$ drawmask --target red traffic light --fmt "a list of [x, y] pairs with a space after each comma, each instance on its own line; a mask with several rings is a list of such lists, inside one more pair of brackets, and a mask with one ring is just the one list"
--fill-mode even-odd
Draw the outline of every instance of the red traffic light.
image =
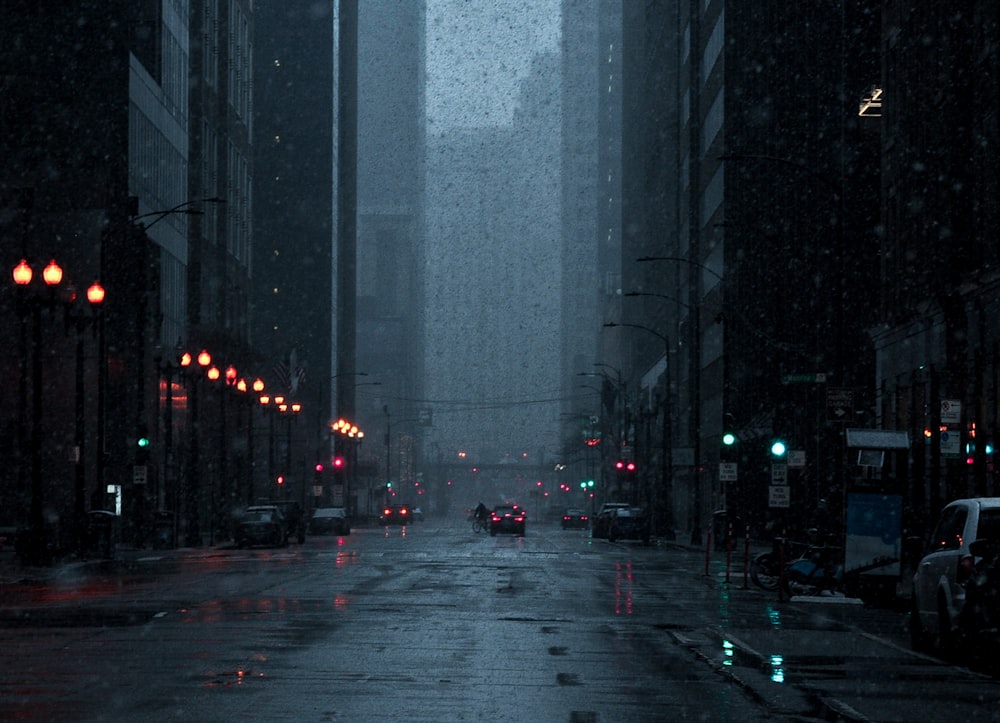
[[344, 465], [344, 461], [343, 457], [338, 456], [333, 458], [333, 465], [336, 470], [343, 469]]
[[636, 470], [636, 466], [634, 462], [628, 462], [625, 467], [626, 471], [630, 472], [634, 472]]
[[285, 476], [283, 475], [279, 475], [276, 480], [277, 485], [280, 486], [284, 485], [285, 481]]
[[324, 467], [322, 463], [317, 463], [315, 466], [315, 470], [318, 474], [319, 473], [323, 471]]

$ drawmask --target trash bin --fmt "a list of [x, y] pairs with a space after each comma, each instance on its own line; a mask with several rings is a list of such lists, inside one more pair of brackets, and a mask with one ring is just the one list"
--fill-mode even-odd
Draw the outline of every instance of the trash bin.
[[734, 538], [742, 534], [742, 525], [739, 518], [731, 514], [726, 510], [718, 510], [713, 513], [713, 544], [716, 550], [721, 550], [726, 548], [729, 531], [729, 526], [731, 521]]
[[87, 537], [88, 543], [87, 548], [89, 553], [108, 559], [113, 558], [117, 536], [117, 517], [113, 512], [102, 510], [93, 510], [87, 513]]

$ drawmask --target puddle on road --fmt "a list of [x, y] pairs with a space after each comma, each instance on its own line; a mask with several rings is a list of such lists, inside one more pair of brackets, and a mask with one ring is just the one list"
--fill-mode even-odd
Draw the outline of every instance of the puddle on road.
[[[779, 653], [758, 654], [745, 650], [730, 640], [723, 638], [722, 643], [723, 666], [755, 669], [767, 676], [773, 683], [784, 685], [800, 685], [818, 680], [870, 680], [874, 670], [883, 668], [885, 662], [862, 658], [852, 658], [841, 655], [819, 655], [815, 654], [790, 656]], [[907, 681], [918, 682], [927, 679], [928, 670], [934, 668], [936, 680], [952, 676], [932, 661], [914, 657], [904, 666], [894, 666], [893, 678], [897, 681]], [[965, 676], [956, 671], [955, 678], [965, 680]]]

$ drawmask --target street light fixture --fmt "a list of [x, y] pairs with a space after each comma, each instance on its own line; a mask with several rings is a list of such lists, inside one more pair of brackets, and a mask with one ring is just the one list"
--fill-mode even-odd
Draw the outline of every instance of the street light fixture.
[[[63, 280], [63, 270], [53, 258], [42, 270], [42, 279], [48, 291], [41, 297], [26, 297], [35, 273], [25, 258], [12, 269], [12, 278], [18, 290], [18, 305], [21, 318], [21, 375], [20, 386], [21, 406], [20, 443], [24, 440], [24, 410], [27, 405], [28, 359], [26, 320], [30, 312], [32, 323], [31, 352], [31, 428], [29, 441], [30, 473], [30, 496], [27, 539], [23, 541], [20, 551], [28, 562], [47, 564], [50, 560], [50, 550], [44, 527], [44, 491], [42, 469], [42, 417], [43, 413], [42, 346], [42, 309], [51, 309], [59, 303], [54, 292]], [[84, 381], [83, 327], [86, 320], [81, 314], [74, 312], [73, 305], [77, 300], [76, 290], [71, 288], [63, 301], [67, 328], [71, 319], [77, 324], [75, 415], [76, 468], [74, 490], [74, 530], [77, 549], [82, 553], [85, 542], [85, 476], [83, 450], [85, 436]], [[95, 315], [99, 316], [100, 305], [104, 301], [105, 289], [96, 281], [87, 289], [87, 298]]]
[[211, 354], [203, 348], [195, 357], [186, 351], [181, 357], [180, 364], [183, 369], [195, 367], [201, 370], [196, 374], [191, 375], [191, 386], [189, 391], [190, 405], [190, 450], [185, 483], [186, 487], [187, 519], [186, 540], [188, 546], [201, 546], [200, 513], [202, 489], [197, 483], [200, 469], [199, 391], [200, 377], [211, 364], [212, 360]]
[[654, 335], [664, 343], [664, 376], [665, 382], [662, 431], [662, 453], [661, 466], [664, 491], [664, 500], [663, 513], [665, 529], [663, 534], [670, 540], [675, 539], [673, 505], [672, 463], [671, 400], [670, 343], [667, 336], [653, 329], [642, 325], [627, 323], [608, 322], [603, 325], [610, 328], [619, 327], [634, 328], [642, 330]]

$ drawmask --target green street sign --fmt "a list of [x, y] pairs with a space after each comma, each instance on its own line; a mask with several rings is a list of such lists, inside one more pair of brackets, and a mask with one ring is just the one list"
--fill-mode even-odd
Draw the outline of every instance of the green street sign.
[[809, 383], [825, 383], [827, 380], [827, 375], [824, 373], [798, 373], [796, 374], [787, 374], [782, 376], [782, 384]]

